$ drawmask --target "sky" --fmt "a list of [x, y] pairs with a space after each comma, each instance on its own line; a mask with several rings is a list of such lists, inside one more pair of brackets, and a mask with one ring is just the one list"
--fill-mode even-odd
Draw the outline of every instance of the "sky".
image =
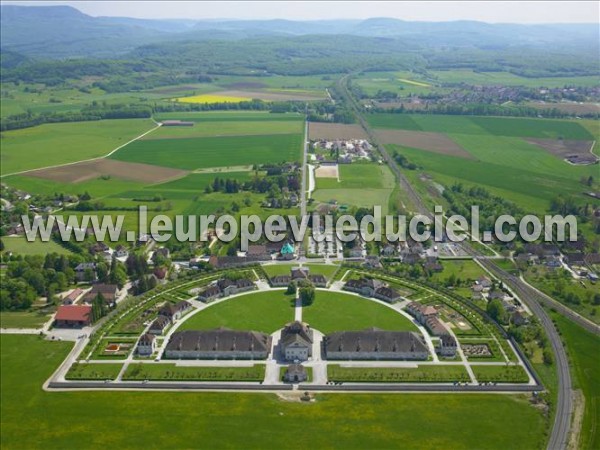
[[240, 1], [236, 2], [216, 1], [105, 1], [2, 1], [1, 4], [44, 5], [70, 5], [89, 15], [96, 16], [115, 16], [156, 19], [178, 18], [193, 19], [272, 19], [277, 18], [297, 20], [340, 19], [364, 19], [372, 17], [389, 17], [412, 21], [437, 21], [474, 20], [492, 23], [598, 23], [600, 14], [600, 2], [596, 1], [583, 2], [573, 1], [516, 1], [512, 2], [496, 1], [483, 2], [475, 1], [441, 1], [437, 2], [383, 1], [322, 1]]

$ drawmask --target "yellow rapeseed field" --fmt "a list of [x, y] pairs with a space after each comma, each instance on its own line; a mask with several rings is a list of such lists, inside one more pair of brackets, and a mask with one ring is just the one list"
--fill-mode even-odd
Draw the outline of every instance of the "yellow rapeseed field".
[[183, 97], [175, 99], [180, 102], [187, 103], [202, 103], [206, 104], [211, 103], [238, 103], [244, 101], [250, 101], [252, 98], [242, 97], [238, 97], [221, 95], [211, 94], [204, 94], [187, 97]]

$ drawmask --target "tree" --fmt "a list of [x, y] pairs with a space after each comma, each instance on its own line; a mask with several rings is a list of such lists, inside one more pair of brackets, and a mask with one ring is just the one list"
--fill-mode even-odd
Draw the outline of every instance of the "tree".
[[296, 287], [295, 283], [291, 282], [290, 282], [287, 287], [286, 294], [289, 295], [294, 294], [296, 291]]
[[496, 321], [500, 323], [506, 323], [506, 311], [502, 303], [499, 299], [493, 299], [488, 302], [487, 307], [487, 313]]
[[543, 360], [544, 364], [548, 365], [552, 365], [553, 363], [553, 355], [552, 351], [549, 347], [545, 347], [543, 351]]
[[299, 297], [301, 301], [303, 306], [307, 306], [311, 305], [314, 301], [315, 297], [315, 290], [314, 286], [308, 284], [301, 287], [300, 286], [299, 293]]
[[98, 293], [92, 302], [92, 319], [94, 323], [106, 314], [106, 306], [104, 298], [101, 293]]

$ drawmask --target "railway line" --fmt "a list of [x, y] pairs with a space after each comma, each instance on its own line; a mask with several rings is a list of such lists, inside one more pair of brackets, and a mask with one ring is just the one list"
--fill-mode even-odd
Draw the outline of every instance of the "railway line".
[[[547, 450], [566, 450], [571, 428], [571, 419], [573, 411], [572, 384], [568, 358], [559, 334], [552, 321], [544, 309], [542, 305], [550, 306], [575, 321], [586, 329], [599, 334], [598, 327], [575, 314], [567, 308], [529, 285], [519, 278], [505, 271], [496, 265], [493, 260], [487, 258], [464, 241], [461, 245], [465, 251], [478, 261], [491, 273], [500, 279], [517, 294], [520, 298], [539, 319], [551, 344], [557, 369], [558, 385], [556, 408], [553, 424], [547, 446]], [[374, 146], [376, 146], [396, 177], [408, 198], [417, 212], [432, 218], [433, 215], [419, 194], [404, 175], [394, 160], [388, 153], [368, 124], [361, 111], [360, 107], [349, 91], [347, 83], [352, 73], [341, 78], [337, 83], [338, 92], [344, 99], [347, 105], [352, 109], [355, 116]]]

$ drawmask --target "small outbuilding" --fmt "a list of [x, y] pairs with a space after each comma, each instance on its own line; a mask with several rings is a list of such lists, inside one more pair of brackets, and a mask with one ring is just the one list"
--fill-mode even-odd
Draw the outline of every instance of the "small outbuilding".
[[288, 366], [283, 378], [285, 382], [289, 382], [293, 383], [304, 382], [308, 380], [308, 375], [305, 367], [301, 364], [292, 364]]

